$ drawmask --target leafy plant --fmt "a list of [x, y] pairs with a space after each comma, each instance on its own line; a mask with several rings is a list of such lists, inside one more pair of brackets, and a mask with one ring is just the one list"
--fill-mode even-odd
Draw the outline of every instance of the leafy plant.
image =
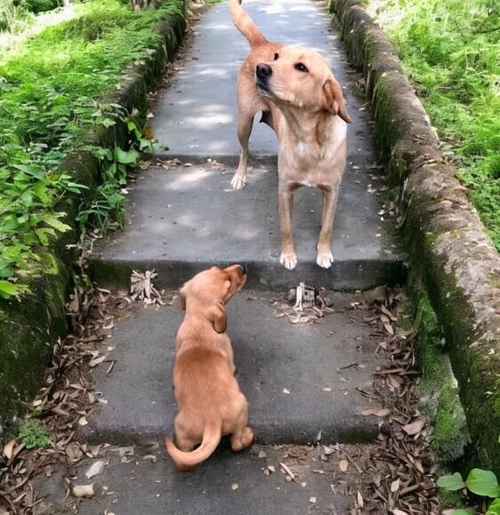
[[376, 3], [379, 19], [398, 49], [404, 66], [425, 106], [442, 140], [446, 143], [445, 152], [457, 162], [462, 182], [469, 188], [471, 198], [497, 247], [500, 252], [500, 116], [500, 96], [499, 92], [500, 76], [500, 41], [498, 29], [500, 25], [500, 4], [494, 0], [420, 0], [416, 2], [408, 0], [384, 0]]
[[[85, 134], [101, 126], [113, 127], [117, 121], [126, 119], [127, 114], [120, 105], [105, 103], [99, 100], [117, 88], [124, 70], [132, 63], [146, 58], [161, 37], [153, 28], [167, 15], [181, 10], [182, 0], [167, 0], [158, 9], [135, 12], [117, 0], [95, 0], [76, 6], [80, 14], [75, 19], [48, 29], [32, 39], [16, 54], [0, 65], [0, 298], [8, 298], [26, 292], [29, 278], [37, 276], [43, 269], [37, 255], [61, 233], [69, 230], [71, 224], [60, 206], [70, 193], [82, 199], [78, 221], [85, 226], [95, 224], [100, 227], [109, 227], [113, 219], [120, 221], [125, 197], [121, 192], [126, 182], [128, 170], [137, 162], [138, 152], [146, 149], [148, 145], [133, 122], [129, 121], [132, 149], [102, 149], [88, 144]], [[84, 189], [62, 166], [66, 157], [75, 151], [89, 148], [99, 156], [102, 163], [101, 183], [95, 195], [81, 195]]]
[[[453, 474], [440, 477], [437, 482], [438, 486], [444, 490], [450, 492], [466, 490], [480, 497], [484, 497], [493, 499], [487, 510], [486, 515], [500, 515], [500, 487], [496, 476], [492, 471], [475, 468], [469, 472], [466, 480], [464, 481], [461, 474], [457, 472]], [[470, 515], [469, 511], [460, 509], [453, 512], [453, 515]]]
[[25, 421], [20, 427], [18, 437], [23, 442], [27, 449], [42, 448], [48, 448], [51, 444], [50, 435], [46, 428], [37, 420], [34, 419]]

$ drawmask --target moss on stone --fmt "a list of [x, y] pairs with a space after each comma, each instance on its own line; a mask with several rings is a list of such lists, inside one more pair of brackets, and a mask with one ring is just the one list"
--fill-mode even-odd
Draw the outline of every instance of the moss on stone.
[[422, 382], [421, 386], [423, 403], [423, 408], [433, 420], [432, 446], [442, 462], [449, 463], [461, 458], [470, 439], [465, 417], [458, 393], [458, 385], [455, 379], [447, 354], [444, 336], [437, 317], [426, 295], [420, 290], [414, 296], [416, 303], [415, 325], [418, 340], [417, 355], [422, 372]]

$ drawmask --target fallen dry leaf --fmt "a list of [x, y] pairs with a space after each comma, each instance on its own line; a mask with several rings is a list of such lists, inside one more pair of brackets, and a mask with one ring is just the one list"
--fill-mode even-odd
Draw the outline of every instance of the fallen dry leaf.
[[373, 416], [384, 417], [390, 414], [391, 413], [390, 409], [386, 408], [377, 409], [371, 408], [372, 409], [367, 409], [362, 411], [361, 414], [365, 416]]
[[426, 422], [424, 418], [420, 418], [409, 424], [404, 425], [402, 428], [405, 433], [411, 436], [415, 435], [421, 432], [424, 427]]
[[79, 444], [75, 442], [71, 442], [73, 443], [68, 444], [65, 449], [66, 454], [70, 463], [75, 463], [79, 461], [83, 455], [83, 453], [81, 449]]
[[89, 363], [90, 368], [93, 368], [100, 364], [104, 362], [108, 357], [107, 355], [104, 355], [97, 358], [91, 360]]
[[390, 489], [393, 494], [399, 490], [400, 483], [400, 479], [395, 479], [391, 484], [391, 485]]
[[94, 496], [95, 494], [94, 486], [93, 484], [90, 484], [86, 485], [74, 485], [72, 488], [72, 495], [78, 498], [89, 498]]
[[383, 325], [385, 330], [386, 330], [389, 335], [394, 335], [394, 330], [391, 324], [387, 322], [386, 321]]
[[88, 479], [90, 479], [102, 473], [104, 469], [105, 465], [105, 461], [100, 460], [93, 463], [86, 472], [85, 475]]
[[340, 470], [345, 473], [346, 472], [347, 472], [349, 465], [348, 461], [345, 459], [341, 459], [343, 460], [340, 460], [338, 465]]
[[287, 476], [291, 481], [295, 481], [296, 478], [294, 472], [284, 463], [280, 462], [280, 466]]
[[14, 439], [8, 442], [4, 447], [2, 452], [5, 457], [9, 460], [12, 458], [16, 444], [16, 440]]

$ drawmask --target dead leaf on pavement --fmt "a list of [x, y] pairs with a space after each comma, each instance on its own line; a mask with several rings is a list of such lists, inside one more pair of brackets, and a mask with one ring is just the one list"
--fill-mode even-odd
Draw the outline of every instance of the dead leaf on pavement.
[[364, 500], [361, 494], [358, 489], [357, 494], [357, 503], [360, 508], [363, 508], [364, 506]]
[[78, 443], [74, 442], [70, 443], [66, 447], [65, 451], [67, 456], [70, 463], [75, 463], [79, 461], [83, 455], [83, 453]]
[[293, 471], [284, 463], [280, 462], [280, 466], [285, 473], [288, 479], [292, 481], [296, 481], [296, 477]]
[[340, 460], [338, 465], [340, 470], [345, 473], [346, 472], [347, 472], [349, 465], [348, 461], [345, 459], [341, 459], [343, 460]]
[[78, 498], [87, 498], [92, 497], [95, 495], [94, 484], [89, 484], [87, 485], [74, 485], [72, 488], [72, 495]]
[[102, 473], [104, 469], [105, 463], [104, 461], [100, 460], [93, 463], [86, 472], [85, 475], [88, 479], [90, 479]]
[[387, 416], [391, 413], [390, 409], [386, 408], [377, 409], [371, 408], [372, 409], [367, 409], [362, 411], [361, 414], [365, 416], [372, 416], [383, 417]]
[[402, 428], [405, 433], [411, 436], [415, 435], [421, 432], [424, 427], [426, 422], [424, 418], [420, 418], [409, 424], [404, 425]]
[[4, 446], [3, 451], [3, 455], [9, 460], [12, 458], [16, 444], [16, 440], [14, 439], [12, 440], [11, 440]]
[[102, 363], [108, 358], [108, 355], [103, 355], [99, 357], [91, 360], [89, 363], [90, 368], [93, 368]]

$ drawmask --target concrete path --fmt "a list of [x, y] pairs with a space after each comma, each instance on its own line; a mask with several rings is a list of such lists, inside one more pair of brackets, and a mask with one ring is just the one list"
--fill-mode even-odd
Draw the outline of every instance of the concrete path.
[[[223, 2], [209, 10], [196, 27], [194, 39], [181, 68], [174, 76], [170, 85], [157, 99], [153, 127], [155, 135], [170, 150], [157, 156], [164, 159], [181, 158], [181, 166], [152, 166], [131, 189], [126, 230], [98, 245], [91, 263], [97, 281], [106, 286], [126, 286], [132, 270], [156, 269], [160, 274], [158, 285], [177, 288], [192, 274], [210, 265], [227, 264], [238, 261], [249, 266], [253, 284], [275, 289], [293, 287], [301, 280], [335, 289], [365, 289], [381, 284], [397, 284], [403, 282], [405, 274], [404, 260], [392, 237], [395, 223], [384, 203], [384, 189], [375, 154], [371, 121], [363, 99], [353, 95], [358, 77], [347, 64], [337, 34], [332, 31], [330, 20], [322, 3], [309, 0], [245, 1], [245, 6], [267, 36], [273, 39], [319, 49], [331, 62], [336, 75], [344, 87], [353, 121], [348, 130], [349, 155], [334, 226], [333, 265], [327, 272], [317, 266], [315, 251], [320, 225], [321, 198], [317, 191], [305, 187], [296, 193], [298, 204], [294, 217], [299, 266], [291, 273], [279, 264], [280, 245], [276, 190], [277, 181], [275, 159], [276, 147], [274, 134], [266, 125], [256, 123], [251, 140], [251, 150], [259, 159], [249, 174], [249, 183], [243, 191], [231, 191], [230, 181], [240, 153], [236, 135], [236, 94], [237, 72], [248, 51], [248, 43], [233, 26], [227, 4]], [[215, 159], [225, 166], [214, 166]]]
[[[276, 318], [283, 313], [282, 301], [275, 305], [275, 296], [257, 291], [244, 290], [228, 307], [228, 332], [232, 339], [239, 382], [250, 403], [250, 423], [254, 427], [260, 443], [314, 443], [319, 436], [323, 443], [368, 441], [376, 437], [378, 428], [376, 417], [365, 417], [360, 412], [371, 406], [359, 391], [368, 392], [371, 388], [372, 374], [380, 364], [375, 354], [376, 342], [370, 338], [370, 328], [361, 318], [364, 313], [352, 311], [351, 304], [361, 299], [344, 294], [332, 295], [334, 313], [314, 325], [293, 325], [284, 317]], [[111, 375], [103, 368], [96, 373], [96, 389], [106, 402], [95, 419], [87, 426], [88, 435], [93, 442], [119, 441], [123, 443], [147, 441], [170, 434], [176, 412], [171, 375], [175, 350], [175, 336], [183, 315], [177, 307], [156, 308], [142, 308], [129, 319], [118, 324], [109, 345], [114, 349], [107, 358], [116, 362]]]
[[[211, 9], [196, 28], [194, 41], [184, 66], [176, 75], [166, 94], [160, 99], [153, 125], [154, 132], [160, 143], [169, 147], [168, 154], [179, 156], [235, 156], [240, 153], [236, 133], [236, 87], [238, 71], [249, 51], [249, 44], [234, 27], [226, 2], [222, 2]], [[310, 47], [322, 52], [330, 63], [337, 78], [344, 86], [348, 104], [353, 120], [349, 133], [350, 157], [357, 156], [358, 161], [366, 165], [373, 163], [375, 159], [368, 112], [361, 109], [364, 101], [352, 95], [352, 88], [347, 87], [352, 75], [337, 34], [331, 30], [331, 20], [322, 3], [309, 0], [250, 0], [244, 2], [244, 6], [269, 40]], [[267, 125], [255, 123], [250, 143], [250, 151], [256, 155], [275, 155], [277, 147], [273, 131]]]
[[[355, 485], [356, 469], [351, 465], [343, 473], [339, 468], [339, 461], [348, 454], [354, 462], [360, 452], [356, 446], [323, 447], [289, 446], [272, 447], [255, 445], [249, 452], [234, 454], [223, 444], [209, 462], [191, 474], [177, 474], [172, 463], [164, 458], [163, 449], [157, 444], [146, 446], [112, 447], [102, 451], [98, 459], [105, 462], [104, 471], [89, 481], [85, 474], [96, 460], [88, 459], [72, 470], [72, 485], [93, 484], [97, 496], [80, 504], [78, 512], [82, 515], [258, 515], [347, 515], [351, 504], [349, 496]], [[65, 485], [62, 471], [44, 479], [37, 488], [46, 499], [38, 507], [38, 513], [48, 515], [75, 513], [65, 506], [71, 498], [65, 500]], [[292, 479], [281, 464], [285, 465], [293, 475]]]
[[280, 243], [277, 209], [277, 175], [272, 165], [264, 164], [251, 170], [252, 180], [243, 191], [233, 192], [228, 185], [234, 168], [227, 166], [221, 171], [206, 163], [189, 167], [153, 167], [142, 174], [130, 189], [128, 223], [123, 232], [118, 232], [103, 245], [99, 245], [92, 260], [97, 280], [104, 285], [127, 285], [132, 270], [155, 269], [159, 274], [157, 285], [164, 287], [177, 287], [197, 272], [210, 266], [237, 263], [246, 264], [250, 272], [249, 285], [277, 289], [293, 287], [300, 281], [336, 289], [366, 289], [382, 284], [402, 283], [404, 276], [404, 268], [401, 257], [391, 236], [391, 228], [376, 215], [380, 205], [369, 184], [381, 185], [360, 169], [354, 169], [346, 176], [342, 187], [334, 230], [333, 254], [335, 260], [331, 269], [325, 270], [316, 265], [316, 244], [320, 229], [321, 193], [314, 189], [302, 189], [295, 194], [294, 229], [299, 262], [295, 270], [289, 272], [279, 263]]
[[[171, 431], [176, 409], [170, 380], [176, 332], [183, 314], [172, 307], [140, 309], [117, 324], [108, 348], [115, 367], [97, 369], [95, 379], [102, 405], [84, 429], [92, 443], [136, 444], [133, 456], [110, 459], [100, 483], [106, 487], [92, 502], [82, 505], [80, 513], [159, 514], [263, 514], [348, 513], [346, 498], [337, 491], [338, 481], [333, 469], [324, 477], [328, 456], [312, 455], [322, 450], [306, 444], [365, 443], [377, 437], [379, 419], [361, 414], [369, 404], [372, 374], [380, 364], [375, 352], [377, 343], [360, 313], [352, 309], [361, 298], [345, 293], [332, 293], [334, 313], [312, 325], [294, 325], [275, 311], [283, 308], [282, 302], [272, 304], [276, 295], [304, 280], [315, 286], [351, 290], [404, 281], [404, 264], [391, 233], [396, 222], [387, 216], [382, 184], [374, 151], [370, 119], [362, 101], [351, 94], [358, 76], [347, 67], [340, 44], [320, 3], [309, 0], [258, 0], [244, 4], [269, 38], [320, 48], [331, 58], [336, 75], [344, 85], [354, 121], [349, 130], [349, 163], [341, 193], [334, 234], [334, 265], [328, 272], [315, 265], [314, 249], [319, 229], [319, 200], [317, 191], [306, 190], [299, 192], [295, 220], [300, 265], [291, 273], [278, 264], [279, 245], [276, 197], [275, 139], [267, 127], [257, 126], [251, 146], [259, 159], [253, 162], [248, 188], [236, 193], [229, 189], [239, 150], [236, 141], [235, 96], [237, 68], [248, 51], [247, 44], [232, 25], [226, 3], [215, 6], [205, 14], [196, 29], [193, 44], [170, 87], [159, 95], [153, 120], [156, 137], [168, 147], [130, 188], [126, 229], [99, 243], [91, 262], [94, 277], [105, 286], [127, 286], [131, 270], [158, 270], [158, 287], [177, 287], [202, 268], [236, 262], [249, 265], [249, 286], [229, 306], [229, 332], [233, 341], [240, 384], [250, 403], [250, 419], [260, 447], [236, 457], [221, 449], [193, 475], [179, 476], [165, 456], [160, 440]], [[294, 453], [309, 455], [306, 460], [291, 463], [302, 472], [290, 483], [279, 470], [282, 450], [275, 444], [294, 444]], [[275, 462], [270, 469], [262, 456], [270, 456]]]

